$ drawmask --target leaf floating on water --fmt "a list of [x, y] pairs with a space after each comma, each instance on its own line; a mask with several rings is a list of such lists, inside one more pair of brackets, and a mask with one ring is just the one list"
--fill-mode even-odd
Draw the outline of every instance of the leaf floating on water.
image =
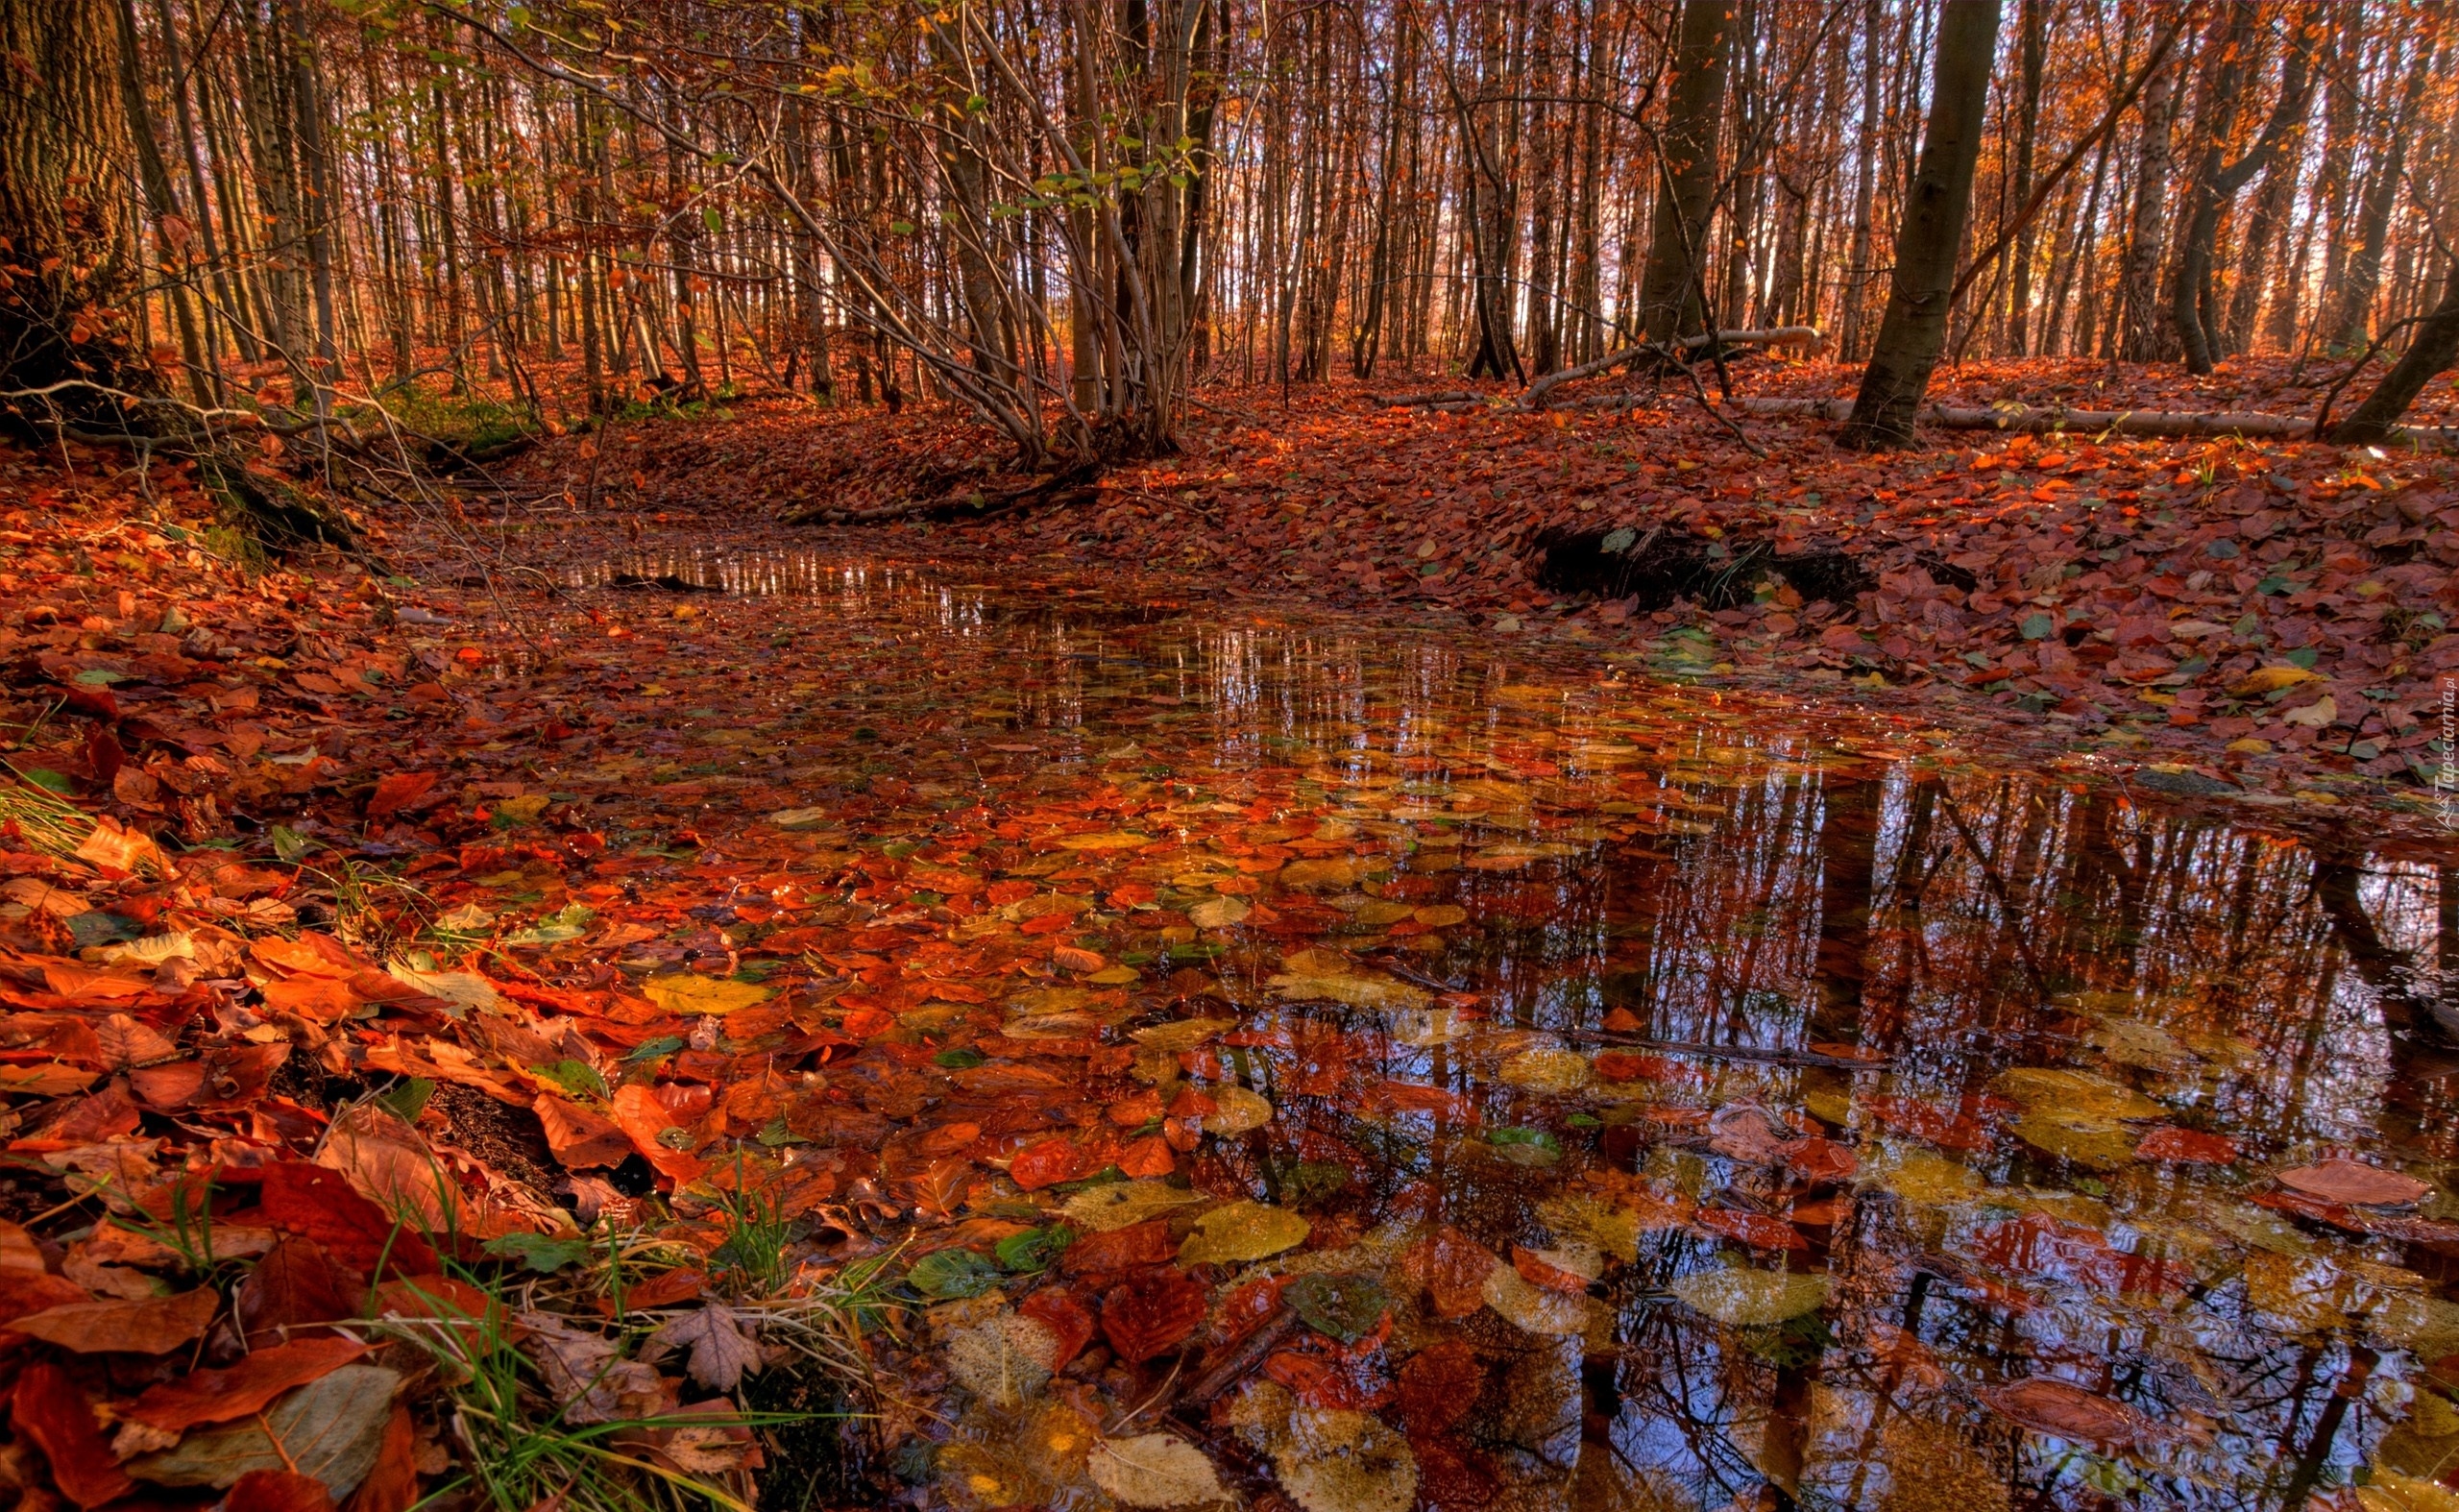
[[2020, 1139], [2039, 1150], [2093, 1171], [2114, 1171], [2134, 1160], [2135, 1138], [2130, 1130], [2114, 1119], [2046, 1106], [2034, 1109], [2011, 1127]]
[[1178, 1252], [1181, 1263], [1239, 1263], [1264, 1258], [1302, 1244], [1311, 1229], [1306, 1219], [1292, 1211], [1251, 1202], [1236, 1202], [1205, 1214]]
[[2087, 1072], [2057, 1067], [2016, 1067], [2001, 1073], [1994, 1083], [2005, 1095], [2029, 1108], [2046, 1107], [2067, 1114], [2113, 1120], [2154, 1119], [2166, 1116], [2166, 1109], [2119, 1083]]
[[1041, 1393], [1051, 1378], [1059, 1349], [1056, 1334], [1037, 1319], [1004, 1309], [986, 1320], [945, 1336], [942, 1353], [950, 1375], [975, 1396], [996, 1406], [1011, 1407]]
[[1775, 1116], [1755, 1103], [1732, 1103], [1716, 1110], [1710, 1119], [1711, 1151], [1745, 1164], [1781, 1164], [1787, 1144], [1792, 1139], [1794, 1132], [1776, 1121]]
[[1194, 905], [1187, 909], [1187, 917], [1194, 924], [1205, 929], [1221, 929], [1236, 925], [1248, 915], [1251, 906], [1243, 897], [1225, 895], [1215, 897]]
[[2369, 1471], [2366, 1482], [2353, 1489], [2361, 1512], [2459, 1512], [2459, 1493], [2431, 1480], [2408, 1475], [2377, 1466]]
[[648, 979], [641, 988], [644, 993], [667, 1012], [681, 1016], [721, 1015], [767, 1001], [775, 989], [760, 984], [683, 973]]
[[1350, 1344], [1375, 1330], [1391, 1305], [1391, 1297], [1379, 1280], [1366, 1275], [1319, 1273], [1301, 1276], [1288, 1286], [1283, 1294], [1302, 1321], [1316, 1331]]
[[1172, 1186], [1159, 1179], [1107, 1183], [1079, 1192], [1067, 1200], [1061, 1210], [1071, 1225], [1085, 1232], [1106, 1232], [1132, 1227], [1159, 1214], [1179, 1207], [1204, 1204], [1211, 1200], [1200, 1192]]
[[1587, 1057], [1569, 1050], [1541, 1048], [1524, 1051], [1503, 1061], [1497, 1073], [1497, 1079], [1509, 1085], [1535, 1091], [1561, 1092], [1574, 1090], [1586, 1085], [1592, 1078], [1593, 1068]]
[[1237, 1020], [1222, 1017], [1206, 1017], [1180, 1020], [1140, 1028], [1132, 1032], [1132, 1037], [1148, 1049], [1174, 1053], [1191, 1050], [1235, 1025]]
[[2225, 1136], [2165, 1125], [2149, 1133], [2135, 1147], [2134, 1154], [2138, 1159], [2179, 1163], [2231, 1164], [2239, 1158], [2240, 1149], [2236, 1140]]
[[2406, 1207], [2421, 1201], [2434, 1190], [2428, 1183], [2396, 1171], [2347, 1158], [2334, 1158], [2278, 1173], [2277, 1182], [2291, 1189], [2328, 1202], [2366, 1207]]
[[1353, 1007], [1382, 1010], [1420, 1010], [1432, 1001], [1429, 993], [1414, 986], [1389, 977], [1372, 977], [1351, 973], [1323, 974], [1301, 974], [1285, 972], [1271, 977], [1266, 984], [1283, 998], [1294, 1001], [1331, 1001]]
[[2137, 1408], [2049, 1378], [2032, 1378], [2006, 1385], [1979, 1390], [1976, 1394], [1991, 1407], [2021, 1426], [2045, 1435], [2110, 1450], [2121, 1449], [2158, 1436], [2148, 1420]]
[[1484, 1302], [1506, 1321], [1529, 1333], [1559, 1337], [1581, 1333], [1586, 1328], [1590, 1312], [1590, 1298], [1531, 1284], [1515, 1267], [1497, 1264], [1485, 1278], [1482, 1294]]
[[1916, 1206], [1936, 1207], [1962, 1201], [1986, 1184], [1981, 1176], [1960, 1162], [1913, 1146], [1889, 1143], [1871, 1146], [1863, 1165], [1863, 1184], [1875, 1184]]
[[1201, 1451], [1174, 1434], [1155, 1433], [1127, 1438], [1102, 1440], [1093, 1448], [1087, 1461], [1087, 1472], [1101, 1489], [1126, 1505], [1144, 1508], [1168, 1508], [1232, 1500], [1210, 1460]]
[[1061, 837], [1057, 841], [1061, 848], [1077, 851], [1105, 852], [1136, 849], [1156, 843], [1154, 837], [1132, 832], [1112, 831]]
[[1294, 1410], [1271, 1453], [1276, 1476], [1284, 1490], [1307, 1512], [1408, 1512], [1416, 1500], [1419, 1477], [1415, 1457], [1405, 1438], [1376, 1418], [1363, 1412], [1329, 1410]]
[[1756, 1327], [1771, 1325], [1812, 1312], [1826, 1302], [1831, 1284], [1827, 1277], [1739, 1266], [1699, 1272], [1677, 1280], [1670, 1288], [1674, 1295], [1696, 1311], [1730, 1326]]
[[1244, 1134], [1261, 1128], [1272, 1120], [1275, 1110], [1269, 1101], [1254, 1091], [1234, 1084], [1224, 1084], [1207, 1089], [1216, 1106], [1215, 1111], [1204, 1113], [1191, 1120], [1202, 1133], [1219, 1134]]

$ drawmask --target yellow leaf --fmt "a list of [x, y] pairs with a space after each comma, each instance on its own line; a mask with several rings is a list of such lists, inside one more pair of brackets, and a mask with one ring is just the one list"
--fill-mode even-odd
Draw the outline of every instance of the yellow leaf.
[[763, 985], [685, 973], [651, 979], [644, 984], [643, 992], [670, 1013], [686, 1016], [726, 1013], [759, 1004], [773, 995], [773, 989]]
[[2318, 679], [2319, 674], [2306, 669], [2283, 664], [2277, 664], [2257, 669], [2231, 686], [2228, 691], [2231, 697], [2258, 696]]
[[1155, 842], [1153, 837], [1130, 832], [1113, 831], [1062, 837], [1058, 841], [1060, 847], [1071, 850], [1106, 851], [1140, 848]]

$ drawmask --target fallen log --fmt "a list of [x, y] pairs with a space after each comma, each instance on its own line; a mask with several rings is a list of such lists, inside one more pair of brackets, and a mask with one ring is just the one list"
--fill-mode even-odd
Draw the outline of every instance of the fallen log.
[[1816, 345], [1825, 339], [1816, 327], [1795, 326], [1758, 329], [1736, 330], [1695, 334], [1668, 343], [1643, 343], [1611, 353], [1586, 363], [1546, 374], [1530, 381], [1519, 403], [1523, 410], [1542, 406], [1546, 395], [1560, 384], [1595, 376], [1645, 356], [1667, 357], [1702, 350], [1710, 346], [1751, 346]]
[[[2212, 412], [2073, 410], [2051, 406], [1963, 407], [1933, 404], [1924, 406], [1917, 418], [1920, 425], [1951, 429], [1991, 429], [2022, 433], [2070, 432], [2178, 437], [2241, 436], [2291, 440], [2310, 438], [2314, 424], [2306, 418], [2249, 412]], [[1853, 401], [1746, 397], [1725, 402], [1733, 408], [1749, 415], [1844, 421], [1852, 412]], [[2408, 427], [2394, 432], [2389, 443], [2459, 450], [2459, 427]]]

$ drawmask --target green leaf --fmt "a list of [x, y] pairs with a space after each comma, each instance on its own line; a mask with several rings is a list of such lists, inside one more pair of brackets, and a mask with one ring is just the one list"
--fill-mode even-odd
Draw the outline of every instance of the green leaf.
[[514, 1261], [525, 1268], [543, 1274], [549, 1274], [586, 1259], [591, 1249], [587, 1241], [579, 1239], [558, 1239], [528, 1232], [514, 1232], [487, 1241], [482, 1247], [484, 1253], [494, 1257]]
[[685, 1048], [688, 1042], [684, 1037], [673, 1036], [663, 1036], [645, 1041], [623, 1058], [624, 1063], [631, 1064], [654, 1061], [675, 1053]]
[[962, 1070], [974, 1068], [986, 1063], [986, 1059], [980, 1051], [967, 1047], [958, 1047], [941, 1051], [933, 1058], [935, 1064], [950, 1070]]
[[402, 1118], [405, 1122], [414, 1122], [426, 1106], [437, 1085], [432, 1080], [412, 1077], [403, 1081], [377, 1095], [377, 1100]]
[[1007, 1236], [996, 1243], [994, 1253], [999, 1263], [1010, 1272], [1036, 1272], [1048, 1269], [1074, 1241], [1076, 1234], [1072, 1228], [1059, 1224]]
[[2318, 660], [2318, 651], [2316, 647], [2306, 646], [2288, 651], [2284, 659], [2290, 665], [2305, 670], [2313, 670]]
[[319, 847], [320, 842], [284, 825], [275, 824], [269, 829], [269, 837], [278, 859], [285, 864], [294, 863], [310, 850]]
[[531, 1068], [573, 1095], [607, 1096], [608, 1089], [601, 1076], [592, 1065], [577, 1060], [566, 1059], [549, 1065], [535, 1066]]
[[1376, 1329], [1392, 1302], [1384, 1286], [1372, 1276], [1319, 1274], [1303, 1275], [1287, 1286], [1284, 1295], [1302, 1321], [1315, 1330], [1345, 1343], [1351, 1343]]
[[723, 225], [722, 216], [715, 206], [704, 206], [702, 212], [703, 226], [712, 233], [722, 232]]
[[2020, 625], [2021, 633], [2026, 640], [2036, 641], [2045, 639], [2051, 635], [2054, 625], [2052, 618], [2044, 613], [2036, 613], [2026, 618]]
[[935, 1252], [918, 1259], [907, 1273], [907, 1282], [925, 1297], [940, 1300], [973, 1298], [989, 1290], [1003, 1279], [999, 1264], [989, 1257], [970, 1250], [951, 1249]]
[[79, 685], [101, 687], [131, 680], [130, 674], [106, 669], [89, 669], [76, 673], [74, 680]]

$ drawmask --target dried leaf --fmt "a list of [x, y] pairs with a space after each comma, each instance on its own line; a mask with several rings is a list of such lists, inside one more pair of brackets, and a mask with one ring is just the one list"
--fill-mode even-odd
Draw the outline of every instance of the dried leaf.
[[1287, 1209], [1250, 1202], [1237, 1202], [1204, 1214], [1181, 1247], [1178, 1256], [1182, 1263], [1236, 1263], [1263, 1258], [1303, 1243], [1311, 1228], [1306, 1219]]
[[169, 1297], [72, 1303], [15, 1319], [9, 1328], [79, 1353], [112, 1353], [160, 1354], [179, 1350], [200, 1338], [220, 1308], [221, 1297], [209, 1287]]
[[248, 1422], [192, 1432], [175, 1449], [132, 1459], [125, 1468], [137, 1477], [163, 1485], [230, 1487], [248, 1472], [294, 1470], [317, 1478], [336, 1500], [350, 1495], [375, 1463], [393, 1411], [392, 1398], [402, 1378], [398, 1373], [376, 1365], [347, 1365], [287, 1394]]
[[733, 1310], [712, 1302], [660, 1325], [643, 1344], [643, 1358], [653, 1361], [678, 1347], [689, 1350], [687, 1372], [693, 1380], [705, 1388], [725, 1393], [734, 1392], [745, 1374], [757, 1374], [761, 1364], [760, 1345], [746, 1333]]
[[1100, 1440], [1091, 1450], [1086, 1466], [1087, 1474], [1102, 1490], [1128, 1506], [1151, 1508], [1178, 1507], [1233, 1500], [1210, 1461], [1204, 1453], [1172, 1433], [1152, 1433], [1132, 1437]]

